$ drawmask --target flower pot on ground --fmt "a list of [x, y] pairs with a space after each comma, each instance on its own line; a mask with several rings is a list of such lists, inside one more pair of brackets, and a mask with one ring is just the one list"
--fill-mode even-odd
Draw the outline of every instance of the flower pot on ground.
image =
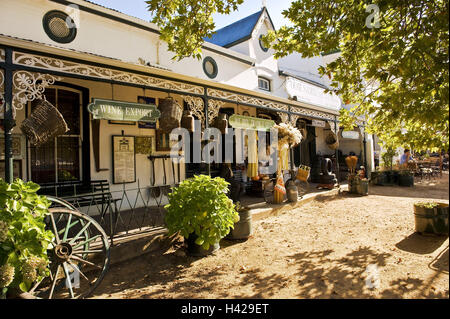
[[414, 186], [414, 174], [411, 172], [407, 170], [403, 170], [405, 171], [400, 171], [399, 176], [399, 186], [411, 187]]
[[226, 239], [235, 240], [241, 240], [249, 238], [252, 234], [252, 216], [250, 211], [248, 208], [240, 206], [239, 202], [236, 206], [239, 214], [239, 221], [234, 224], [234, 227], [227, 236]]
[[[179, 186], [172, 189], [172, 193], [169, 194], [169, 204], [165, 206], [167, 213], [165, 219], [170, 235], [178, 232], [184, 237], [188, 247], [188, 252], [197, 255], [203, 256], [217, 250], [219, 241], [229, 233], [230, 229], [234, 227], [234, 223], [238, 221], [239, 215], [231, 199], [227, 198], [228, 184], [223, 178], [218, 177], [212, 178], [206, 175], [198, 175], [184, 181]], [[201, 252], [200, 248], [201, 248], [207, 252]], [[215, 246], [215, 248], [210, 249], [211, 246]]]
[[422, 202], [420, 203], [415, 203], [414, 206], [415, 224], [415, 228], [416, 232], [421, 233], [430, 233], [440, 235], [448, 235], [449, 231], [448, 217], [449, 213], [449, 204], [436, 202]]
[[364, 195], [368, 195], [369, 181], [365, 178], [361, 178], [360, 176], [356, 175], [352, 174], [354, 175], [349, 175], [348, 179], [349, 183], [349, 192], [353, 194]]

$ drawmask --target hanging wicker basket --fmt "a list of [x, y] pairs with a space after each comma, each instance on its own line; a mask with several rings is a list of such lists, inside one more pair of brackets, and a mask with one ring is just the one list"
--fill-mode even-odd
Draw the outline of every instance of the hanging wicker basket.
[[325, 140], [325, 141], [327, 145], [330, 149], [335, 150], [339, 147], [339, 142], [338, 138], [336, 134], [332, 132], [330, 132], [327, 136]]
[[159, 128], [165, 133], [170, 133], [174, 129], [180, 127], [180, 123], [182, 118], [183, 113], [183, 109], [173, 98], [169, 97], [164, 99], [160, 99], [159, 104], [159, 110], [161, 111], [161, 115], [159, 121]]
[[49, 102], [45, 100], [40, 100], [30, 116], [23, 121], [20, 128], [27, 137], [32, 145], [39, 146], [58, 136], [65, 134], [69, 129], [61, 113]]

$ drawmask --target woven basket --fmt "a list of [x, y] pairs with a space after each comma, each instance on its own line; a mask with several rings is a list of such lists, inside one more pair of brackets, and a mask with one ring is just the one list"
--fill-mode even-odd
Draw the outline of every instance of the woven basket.
[[169, 97], [170, 98], [160, 99], [158, 108], [160, 109], [161, 115], [159, 121], [159, 128], [165, 133], [170, 133], [174, 129], [180, 127], [180, 123], [183, 115], [183, 109], [173, 98]]
[[339, 141], [337, 135], [332, 132], [330, 132], [327, 136], [325, 140], [325, 141], [327, 145], [330, 149], [335, 150], [339, 147]]
[[27, 137], [32, 145], [39, 146], [58, 136], [65, 134], [69, 129], [62, 115], [52, 104], [45, 100], [40, 100], [30, 116], [23, 121], [20, 128]]
[[302, 181], [307, 182], [310, 176], [310, 172], [311, 168], [307, 166], [301, 165], [298, 170], [296, 177], [298, 180]]

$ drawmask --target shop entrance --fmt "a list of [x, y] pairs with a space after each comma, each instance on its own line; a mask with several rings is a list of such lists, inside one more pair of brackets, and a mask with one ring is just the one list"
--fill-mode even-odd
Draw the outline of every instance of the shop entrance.
[[298, 146], [294, 148], [294, 160], [295, 166], [305, 165], [311, 167], [312, 167], [312, 163], [314, 158], [316, 154], [316, 145], [315, 126], [306, 126], [307, 135]]

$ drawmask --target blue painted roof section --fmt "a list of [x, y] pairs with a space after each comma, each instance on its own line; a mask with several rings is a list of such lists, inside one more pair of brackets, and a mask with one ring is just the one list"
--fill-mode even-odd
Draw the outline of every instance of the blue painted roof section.
[[238, 42], [243, 39], [250, 37], [253, 30], [259, 19], [261, 15], [265, 8], [249, 16], [231, 24], [216, 31], [211, 38], [204, 38], [205, 41], [215, 44], [219, 46], [226, 47], [233, 43]]

